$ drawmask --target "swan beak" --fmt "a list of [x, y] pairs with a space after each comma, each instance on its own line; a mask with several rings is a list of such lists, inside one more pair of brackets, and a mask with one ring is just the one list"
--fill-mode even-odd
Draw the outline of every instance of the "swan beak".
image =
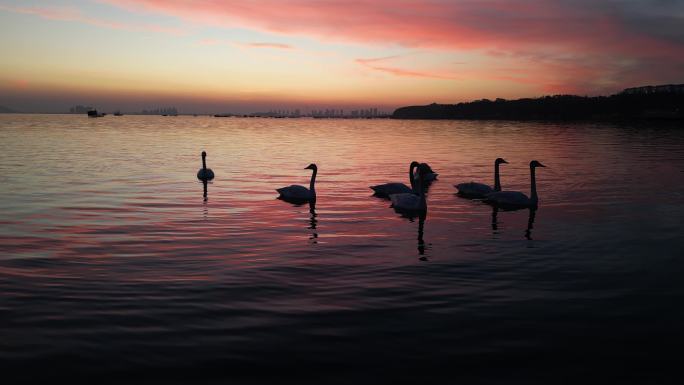
[[507, 164], [510, 162], [505, 161], [507, 160], [502, 159], [501, 163]]
[[540, 163], [538, 163], [537, 167], [543, 167], [545, 168], [548, 167]]

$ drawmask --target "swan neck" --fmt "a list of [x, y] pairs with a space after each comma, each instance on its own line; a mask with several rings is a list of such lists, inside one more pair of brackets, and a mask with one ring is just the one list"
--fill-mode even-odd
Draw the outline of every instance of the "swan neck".
[[206, 170], [207, 166], [206, 168], [206, 157], [204, 156], [202, 156], [202, 165], [204, 170]]
[[421, 208], [426, 208], [427, 204], [426, 203], [425, 191], [424, 186], [424, 179], [423, 175], [419, 175], [419, 177], [416, 182], [416, 187], [418, 191], [418, 194], [420, 198], [420, 204]]
[[317, 174], [317, 169], [314, 169], [310, 180], [310, 190], [311, 192], [315, 192], [314, 185], [315, 187], [315, 182]]
[[414, 179], [413, 171], [415, 167], [416, 166], [412, 163], [409, 168], [409, 179], [411, 187], [411, 188], [415, 193], [416, 189], [416, 183]]
[[495, 168], [494, 187], [494, 191], [498, 192], [501, 191], [500, 176], [499, 170], [499, 166], [500, 166], [498, 162], [495, 162]]
[[530, 166], [531, 184], [531, 193], [530, 198], [533, 202], [537, 202], [538, 201], [538, 197], [537, 193], [536, 184], [535, 167]]

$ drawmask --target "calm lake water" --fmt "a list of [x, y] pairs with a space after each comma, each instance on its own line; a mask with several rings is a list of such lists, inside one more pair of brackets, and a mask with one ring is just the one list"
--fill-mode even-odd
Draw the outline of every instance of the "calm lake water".
[[[593, 383], [598, 379], [622, 383], [682, 383], [680, 347], [684, 344], [684, 241], [681, 227], [684, 216], [684, 129], [641, 125], [444, 121], [269, 119], [129, 116], [96, 119], [65, 115], [0, 115], [0, 366], [4, 376], [27, 382], [84, 379], [102, 382], [194, 383], [200, 378], [216, 383], [362, 383], [366, 382], [449, 383]], [[511, 164], [502, 165], [503, 188], [529, 192], [529, 161], [535, 158], [549, 167], [537, 171], [540, 209], [496, 212], [486, 204], [457, 197], [453, 184], [473, 180], [492, 183], [493, 160], [500, 155]], [[406, 182], [409, 161], [427, 161], [440, 175], [428, 192], [426, 221], [405, 218], [391, 210], [389, 201], [372, 197], [369, 185], [391, 181]], [[277, 200], [275, 189], [294, 183], [308, 185], [310, 162], [319, 164], [316, 210]], [[196, 178], [202, 149], [216, 175], [204, 201], [202, 184]]]

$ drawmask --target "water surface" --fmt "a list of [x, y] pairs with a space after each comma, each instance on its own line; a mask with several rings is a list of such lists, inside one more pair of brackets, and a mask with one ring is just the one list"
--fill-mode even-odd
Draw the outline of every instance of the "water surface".
[[[679, 357], [669, 351], [682, 345], [684, 246], [680, 228], [684, 214], [684, 130], [643, 124], [636, 125], [442, 121], [270, 119], [128, 116], [96, 119], [66, 115], [0, 115], [0, 365], [6, 375], [26, 381], [85, 378], [116, 382], [188, 383], [203, 378], [219, 383], [361, 383], [379, 379], [417, 383], [458, 383], [578, 383], [592, 379], [640, 383], [677, 383]], [[529, 192], [529, 161], [535, 158], [549, 167], [538, 170], [539, 210], [495, 211], [485, 203], [457, 198], [453, 184], [473, 180], [492, 183], [494, 158], [503, 156], [510, 164], [501, 166], [503, 188]], [[372, 197], [369, 185], [391, 181], [406, 182], [409, 161], [426, 161], [441, 175], [429, 190], [426, 220], [405, 218], [391, 210], [388, 201]], [[310, 162], [319, 164], [316, 208], [279, 201], [274, 189], [294, 183], [308, 185]], [[202, 149], [217, 176], [203, 197], [203, 185], [195, 179]]]

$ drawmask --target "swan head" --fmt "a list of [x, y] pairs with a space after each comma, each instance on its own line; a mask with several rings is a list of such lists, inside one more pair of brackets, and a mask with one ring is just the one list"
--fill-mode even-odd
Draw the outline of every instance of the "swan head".
[[432, 173], [433, 171], [429, 165], [425, 163], [419, 163], [417, 167], [419, 177], [423, 177], [427, 174]]
[[508, 162], [502, 158], [498, 158], [495, 160], [495, 164], [508, 164]]
[[424, 174], [433, 173], [434, 173], [433, 169], [431, 168], [429, 164], [425, 163], [420, 163], [418, 167], [420, 169], [422, 168]]
[[543, 167], [547, 167], [545, 166], [536, 160], [534, 160], [530, 162], [530, 168]]
[[317, 165], [313, 163], [308, 166], [304, 168], [307, 169], [308, 169], [316, 171], [317, 169]]
[[202, 151], [201, 156], [203, 157], [201, 158], [206, 158], [206, 151]]
[[412, 168], [415, 168], [419, 166], [420, 163], [416, 161], [412, 161], [410, 164], [411, 169]]

